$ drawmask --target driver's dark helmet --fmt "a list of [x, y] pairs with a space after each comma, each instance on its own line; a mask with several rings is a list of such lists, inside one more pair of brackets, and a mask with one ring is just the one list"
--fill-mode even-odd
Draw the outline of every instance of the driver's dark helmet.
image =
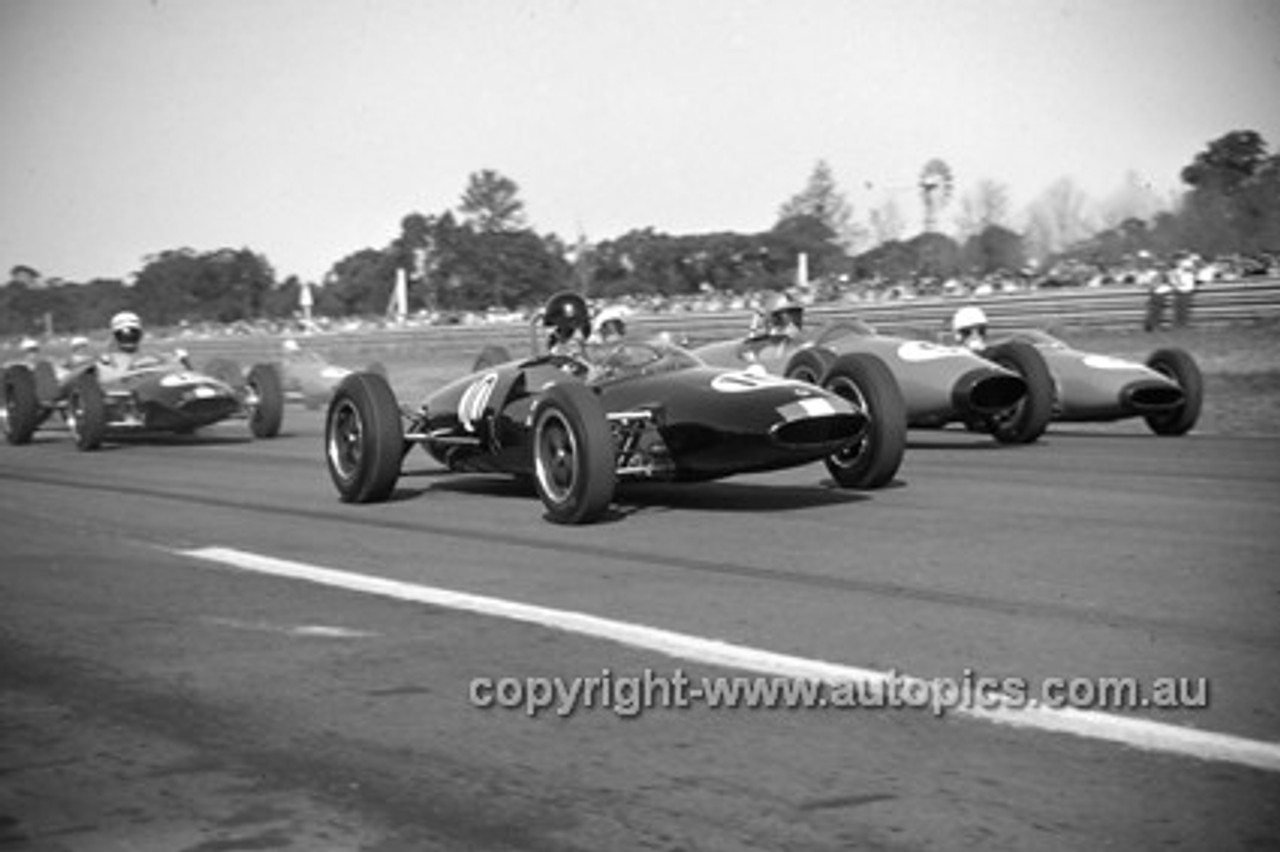
[[116, 314], [111, 318], [110, 325], [112, 335], [120, 351], [128, 353], [136, 352], [143, 335], [142, 323], [137, 314], [129, 311], [124, 311]]
[[584, 298], [579, 294], [565, 291], [555, 294], [548, 301], [543, 314], [542, 324], [551, 329], [550, 338], [551, 345], [567, 342], [578, 335], [580, 340], [584, 340], [590, 335], [591, 327], [589, 308]]

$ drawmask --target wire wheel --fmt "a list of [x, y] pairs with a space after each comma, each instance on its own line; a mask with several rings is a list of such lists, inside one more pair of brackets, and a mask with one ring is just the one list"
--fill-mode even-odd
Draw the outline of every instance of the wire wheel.
[[365, 428], [357, 407], [349, 398], [343, 398], [335, 404], [329, 415], [330, 426], [327, 453], [331, 468], [338, 477], [346, 481], [353, 481], [362, 466]]

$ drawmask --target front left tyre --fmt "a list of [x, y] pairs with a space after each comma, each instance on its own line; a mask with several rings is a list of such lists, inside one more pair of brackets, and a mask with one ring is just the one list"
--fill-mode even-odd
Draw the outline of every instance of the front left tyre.
[[1030, 444], [1038, 440], [1047, 429], [1053, 415], [1054, 401], [1054, 380], [1045, 359], [1034, 346], [1023, 341], [1013, 340], [993, 347], [983, 354], [992, 362], [1022, 376], [1027, 386], [1027, 392], [1023, 399], [1007, 411], [991, 416], [987, 422], [990, 432], [998, 442], [1006, 444]]
[[326, 417], [325, 454], [329, 473], [342, 501], [350, 503], [383, 502], [391, 496], [399, 476], [406, 445], [399, 406], [387, 381], [377, 374], [356, 372], [349, 375], [340, 382], [331, 399]]
[[616, 474], [613, 437], [603, 407], [597, 395], [584, 385], [566, 382], [552, 385], [540, 396], [532, 411], [532, 438], [534, 485], [547, 511], [547, 520], [562, 524], [585, 524], [601, 519], [611, 503], [616, 485]]
[[855, 442], [826, 459], [827, 470], [842, 488], [870, 490], [883, 487], [893, 480], [902, 462], [906, 447], [907, 409], [900, 387], [888, 366], [879, 357], [866, 353], [847, 353], [836, 358], [820, 381], [823, 388], [853, 402], [867, 415], [868, 421], [866, 432]]

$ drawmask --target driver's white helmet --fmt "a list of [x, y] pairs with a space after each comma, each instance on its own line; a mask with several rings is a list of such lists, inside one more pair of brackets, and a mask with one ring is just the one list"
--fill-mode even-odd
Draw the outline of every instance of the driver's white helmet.
[[20, 348], [23, 352], [32, 353], [37, 352], [40, 347], [39, 343], [33, 338], [29, 337], [24, 337], [20, 343]]
[[295, 354], [300, 352], [300, 345], [294, 338], [286, 338], [281, 345], [285, 354]]
[[120, 349], [125, 352], [132, 352], [136, 350], [143, 336], [142, 324], [140, 318], [136, 313], [129, 311], [123, 311], [116, 314], [111, 318], [110, 327], [112, 335]]
[[[760, 313], [753, 320], [753, 333], [758, 332], [769, 334], [793, 334], [803, 328], [804, 306], [785, 291], [768, 296]], [[764, 320], [764, 329], [759, 326], [761, 314]]]
[[593, 324], [597, 335], [603, 341], [620, 338], [626, 335], [626, 325], [625, 318], [628, 312], [621, 306], [614, 305], [605, 308], [597, 315]]
[[978, 349], [984, 347], [988, 321], [985, 312], [978, 306], [968, 305], [957, 310], [952, 319], [952, 329], [958, 342], [971, 348]]

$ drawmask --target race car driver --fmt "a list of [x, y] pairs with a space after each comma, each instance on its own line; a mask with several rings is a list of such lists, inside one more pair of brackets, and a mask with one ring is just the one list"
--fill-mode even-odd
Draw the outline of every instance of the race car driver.
[[595, 320], [595, 330], [597, 338], [601, 344], [607, 346], [620, 343], [626, 334], [625, 312], [623, 308], [616, 306], [609, 306], [600, 311]]
[[742, 351], [743, 358], [750, 362], [782, 357], [800, 335], [803, 324], [804, 306], [783, 291], [771, 296], [766, 303], [767, 307], [754, 315], [747, 341]]
[[753, 336], [763, 336], [792, 338], [798, 336], [803, 326], [804, 306], [784, 291], [769, 297], [766, 309], [754, 315], [751, 332]]
[[553, 295], [549, 300], [543, 313], [542, 324], [551, 330], [548, 337], [548, 349], [551, 354], [570, 357], [581, 360], [586, 358], [586, 342], [591, 333], [591, 323], [587, 303], [581, 295], [565, 291]]
[[160, 359], [156, 356], [140, 354], [139, 349], [143, 336], [142, 324], [139, 316], [131, 311], [123, 311], [114, 315], [110, 321], [113, 348], [99, 357], [99, 370], [104, 379], [108, 380], [131, 370], [160, 363]]
[[92, 360], [92, 356], [89, 350], [90, 342], [88, 338], [84, 336], [74, 336], [70, 342], [70, 351], [64, 365], [68, 369], [73, 369]]
[[957, 310], [952, 319], [952, 330], [955, 342], [959, 345], [976, 352], [981, 352], [986, 348], [988, 320], [986, 314], [980, 307], [969, 305]]

